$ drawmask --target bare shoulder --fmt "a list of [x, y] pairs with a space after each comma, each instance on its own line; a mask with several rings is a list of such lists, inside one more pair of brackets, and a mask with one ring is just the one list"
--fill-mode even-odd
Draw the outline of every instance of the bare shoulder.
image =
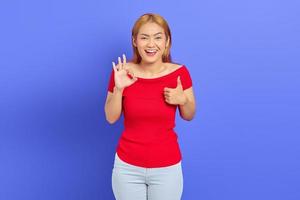
[[169, 72], [171, 72], [175, 71], [184, 65], [177, 63], [165, 63], [167, 67]]
[[138, 65], [136, 63], [130, 62], [128, 62], [126, 63], [128, 68], [132, 70], [134, 70], [138, 68]]

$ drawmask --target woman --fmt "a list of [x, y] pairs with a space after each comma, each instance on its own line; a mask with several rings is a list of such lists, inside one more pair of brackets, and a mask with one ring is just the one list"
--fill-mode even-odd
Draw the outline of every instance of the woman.
[[171, 35], [169, 27], [167, 23], [160, 15], [148, 13], [143, 15], [136, 21], [132, 30], [132, 43], [134, 54], [133, 58], [130, 62], [126, 62], [126, 57], [123, 53], [123, 61], [119, 56], [117, 65], [113, 62], [113, 69], [110, 78], [107, 97], [105, 105], [105, 112], [107, 121], [112, 124], [118, 120], [123, 111], [124, 117], [124, 130], [120, 138], [116, 151], [112, 176], [112, 187], [116, 200], [180, 200], [183, 189], [183, 178], [181, 164], [181, 154], [177, 139], [177, 135], [173, 129], [175, 126], [175, 114], [178, 106], [180, 115], [184, 120], [192, 120], [195, 114], [195, 101], [193, 93], [191, 77], [186, 66], [173, 63], [171, 61], [170, 49], [171, 45]]

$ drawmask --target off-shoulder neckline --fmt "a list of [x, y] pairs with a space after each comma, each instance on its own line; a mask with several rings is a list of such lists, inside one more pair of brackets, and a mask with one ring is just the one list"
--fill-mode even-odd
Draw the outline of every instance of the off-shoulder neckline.
[[154, 81], [166, 78], [174, 74], [178, 71], [183, 69], [185, 66], [186, 65], [181, 65], [180, 67], [173, 71], [169, 73], [162, 76], [151, 78], [147, 78], [135, 77], [139, 80], [144, 81]]

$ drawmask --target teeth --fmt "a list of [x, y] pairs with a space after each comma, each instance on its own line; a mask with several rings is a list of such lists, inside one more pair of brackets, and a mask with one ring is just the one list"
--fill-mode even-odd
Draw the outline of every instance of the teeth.
[[146, 52], [150, 52], [151, 53], [156, 52], [156, 50], [146, 50]]

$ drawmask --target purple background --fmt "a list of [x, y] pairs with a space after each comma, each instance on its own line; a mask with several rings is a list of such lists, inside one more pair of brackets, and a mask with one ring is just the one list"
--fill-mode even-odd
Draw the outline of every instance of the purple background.
[[105, 120], [104, 105], [112, 62], [124, 52], [129, 59], [132, 55], [130, 39], [133, 22], [145, 12], [155, 12], [165, 17], [171, 28], [173, 39], [172, 55], [175, 62], [185, 64], [191, 73], [197, 104], [197, 114], [192, 122], [183, 121], [177, 113], [176, 129], [183, 156], [184, 184], [183, 200], [284, 200], [300, 200], [300, 138], [299, 133], [300, 91], [300, 26], [299, 1], [262, 0], [240, 1], [236, 0], [184, 1], [143, 1], [139, 0], [119, 1], [29, 0], [25, 1], [9, 0], [0, 3], [0, 155], [0, 200], [113, 200], [111, 177], [115, 149], [123, 126], [123, 118], [111, 127]]

